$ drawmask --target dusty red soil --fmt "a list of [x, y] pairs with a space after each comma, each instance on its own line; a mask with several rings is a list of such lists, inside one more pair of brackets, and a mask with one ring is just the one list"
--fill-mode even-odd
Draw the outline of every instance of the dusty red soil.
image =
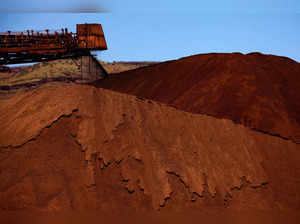
[[269, 55], [265, 55], [258, 53], [253, 53], [245, 55], [238, 53], [233, 54], [207, 54], [197, 55], [163, 63], [148, 67], [113, 75], [104, 81], [97, 84], [96, 86], [131, 94], [169, 104], [174, 105], [179, 109], [194, 113], [206, 114], [219, 118], [225, 118], [252, 128], [290, 139], [300, 143], [300, 64], [288, 58]]
[[266, 211], [293, 210], [300, 210], [300, 145], [281, 138], [257, 132], [236, 124], [229, 120], [184, 112], [149, 100], [142, 100], [132, 96], [89, 86], [82, 86], [70, 84], [48, 87], [17, 94], [12, 98], [0, 101], [0, 117], [0, 211], [64, 211], [69, 210], [82, 211], [93, 210], [113, 212], [140, 211], [152, 211], [213, 210], [224, 209], [229, 211], [254, 209]]

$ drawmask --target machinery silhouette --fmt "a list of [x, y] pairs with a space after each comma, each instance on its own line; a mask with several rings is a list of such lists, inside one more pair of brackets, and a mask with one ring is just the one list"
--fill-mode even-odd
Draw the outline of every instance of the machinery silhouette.
[[107, 74], [103, 67], [91, 53], [91, 51], [102, 51], [107, 50], [107, 46], [103, 30], [101, 24], [77, 24], [76, 33], [68, 32], [67, 28], [56, 31], [45, 30], [43, 31], [38, 31], [28, 30], [24, 32], [14, 32], [10, 31], [0, 33], [0, 65], [5, 65], [25, 63], [39, 62], [60, 59], [69, 58], [76, 59], [75, 63], [79, 61], [81, 62], [76, 64], [80, 67], [82, 72], [88, 71], [89, 73], [96, 72], [94, 79], [99, 79], [104, 78]]

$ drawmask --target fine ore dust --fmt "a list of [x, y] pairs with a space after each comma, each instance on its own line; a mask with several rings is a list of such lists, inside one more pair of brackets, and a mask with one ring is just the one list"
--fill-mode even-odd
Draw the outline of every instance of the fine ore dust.
[[[91, 211], [120, 213], [133, 212], [206, 211], [217, 211], [225, 209], [229, 211], [253, 210], [272, 211], [274, 215], [278, 210], [291, 211], [300, 209], [300, 145], [286, 139], [255, 131], [226, 119], [220, 119], [205, 115], [188, 113], [154, 101], [141, 99], [134, 96], [85, 85], [66, 84], [35, 89], [24, 93], [20, 93], [0, 103], [0, 122], [0, 210], [5, 211]], [[288, 98], [297, 89], [291, 88], [298, 84], [292, 72], [289, 83], [284, 89], [276, 84], [279, 75], [261, 77], [260, 71], [273, 60], [290, 66], [299, 67], [295, 62], [285, 59], [259, 55], [202, 55], [166, 63], [119, 75], [120, 83], [116, 82], [115, 89], [123, 87], [122, 92], [139, 93], [144, 88], [144, 96], [175, 104], [179, 107], [189, 105], [186, 110], [194, 112], [213, 111], [220, 117], [237, 118], [251, 115], [256, 123], [256, 128], [268, 128], [272, 131], [279, 131], [280, 119], [295, 119], [295, 124], [282, 127], [282, 135], [287, 135], [290, 127], [297, 128], [296, 116], [288, 107], [300, 103]], [[283, 112], [279, 106], [272, 117], [268, 108], [275, 103], [276, 97], [281, 97], [278, 105], [285, 105]], [[274, 84], [266, 89], [260, 88], [259, 80], [274, 80]], [[258, 73], [243, 73], [242, 62]], [[264, 62], [257, 67], [250, 67], [260, 56]], [[219, 104], [222, 100], [233, 106], [223, 107]], [[260, 110], [256, 105], [264, 102], [266, 107]], [[249, 111], [241, 100], [245, 95]], [[269, 126], [262, 122], [263, 118], [268, 118], [267, 124], [274, 124]], [[174, 67], [174, 72], [160, 73]], [[233, 91], [232, 95], [225, 94], [230, 87]], [[195, 96], [198, 100], [190, 100], [188, 96]], [[150, 84], [141, 80], [151, 78]], [[236, 72], [232, 70], [234, 66], [241, 69]], [[203, 106], [207, 101], [212, 101], [209, 105]], [[136, 78], [136, 83], [129, 84]], [[206, 78], [201, 81], [205, 73]], [[158, 83], [158, 76], [162, 81]], [[129, 89], [136, 85], [136, 89]]]

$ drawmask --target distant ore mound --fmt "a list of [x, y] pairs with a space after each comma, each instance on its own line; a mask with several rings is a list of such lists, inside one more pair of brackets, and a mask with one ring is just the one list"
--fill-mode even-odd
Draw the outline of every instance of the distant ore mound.
[[[153, 101], [140, 99], [136, 97], [90, 86], [68, 84], [40, 88], [17, 94], [11, 98], [0, 101], [0, 211], [96, 211], [111, 212], [162, 211], [205, 210], [213, 211], [220, 209], [228, 211], [243, 210], [269, 210], [273, 211], [284, 210], [300, 210], [300, 204], [300, 145], [287, 140], [254, 131], [236, 124], [229, 120], [184, 112]], [[156, 66], [150, 69], [160, 71], [159, 67], [170, 66], [179, 61]]]
[[96, 85], [101, 87], [123, 92], [173, 105], [179, 109], [194, 113], [198, 113], [210, 115], [219, 118], [225, 118], [244, 125], [251, 128], [289, 139], [291, 139], [295, 142], [300, 142], [300, 64], [288, 58], [270, 55], [265, 55], [258, 53], [253, 53], [245, 55], [238, 53], [231, 54], [205, 54], [188, 57], [126, 72], [114, 75]]

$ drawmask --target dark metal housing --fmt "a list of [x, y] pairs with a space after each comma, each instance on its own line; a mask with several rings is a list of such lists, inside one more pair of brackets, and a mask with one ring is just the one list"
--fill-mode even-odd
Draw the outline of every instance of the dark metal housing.
[[52, 31], [48, 30], [42, 31], [11, 32], [0, 33], [0, 65], [34, 62], [38, 62], [57, 59], [90, 55], [90, 51], [95, 50], [100, 51], [107, 50], [107, 46], [103, 30], [101, 24], [77, 24], [77, 29], [76, 33], [68, 32], [67, 28], [59, 31]]

